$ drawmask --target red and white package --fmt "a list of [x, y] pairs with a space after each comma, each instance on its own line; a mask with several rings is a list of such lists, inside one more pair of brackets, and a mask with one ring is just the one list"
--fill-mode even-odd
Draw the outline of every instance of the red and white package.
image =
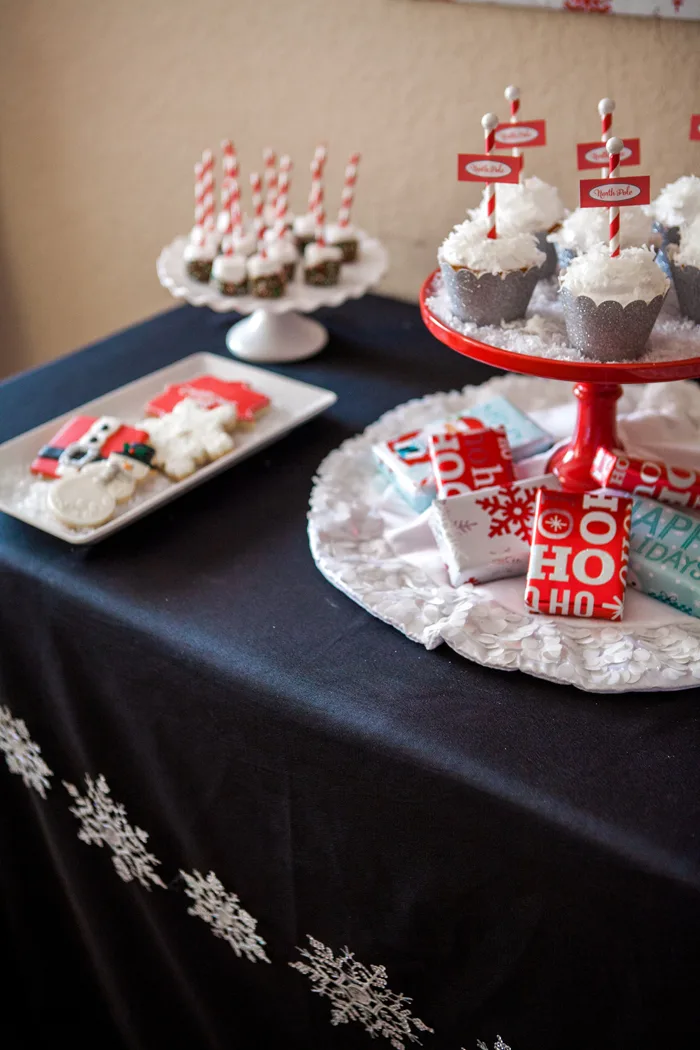
[[542, 488], [537, 497], [524, 604], [534, 613], [615, 620], [622, 620], [627, 575], [632, 499], [604, 493], [568, 493]]
[[591, 473], [601, 486], [651, 498], [663, 503], [693, 508], [700, 508], [700, 479], [695, 471], [669, 465], [662, 462], [631, 457], [619, 451], [612, 451], [600, 446], [596, 453]]
[[238, 421], [245, 424], [254, 423], [258, 415], [270, 406], [270, 398], [254, 390], [246, 383], [225, 381], [213, 376], [203, 375], [181, 383], [172, 385], [148, 403], [146, 407], [146, 414], [152, 416], [162, 416], [170, 413], [178, 403], [186, 398], [190, 398], [206, 408], [213, 408], [224, 403], [235, 404]]
[[[505, 429], [484, 427], [474, 421], [478, 425], [473, 429], [467, 430], [449, 425], [429, 434], [429, 451], [439, 499], [451, 497], [473, 491], [496, 486], [507, 486], [513, 482], [514, 476], [511, 451]], [[465, 419], [463, 424], [471, 424], [473, 420]]]

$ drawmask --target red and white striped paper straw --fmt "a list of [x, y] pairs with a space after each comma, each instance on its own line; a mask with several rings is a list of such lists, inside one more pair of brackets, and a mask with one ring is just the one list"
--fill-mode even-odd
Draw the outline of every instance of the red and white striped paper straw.
[[[487, 238], [495, 240], [497, 236], [496, 227], [496, 196], [495, 183], [486, 183]], [[481, 122], [485, 133], [485, 155], [492, 153], [495, 143], [495, 129], [498, 124], [498, 116], [489, 113], [484, 115]]]
[[266, 206], [273, 209], [276, 203], [278, 178], [276, 169], [277, 159], [274, 151], [271, 147], [266, 147], [263, 152], [264, 168], [265, 196], [265, 202]]
[[[614, 258], [620, 256], [620, 207], [609, 207], [609, 224], [610, 256]], [[619, 166], [620, 153], [623, 148], [623, 141], [614, 136], [609, 138], [606, 143], [606, 148], [609, 155], [609, 178], [619, 178], [620, 164]]]
[[[601, 141], [605, 144], [611, 135], [612, 119], [612, 115], [615, 109], [615, 101], [609, 98], [602, 98], [598, 105], [598, 110], [601, 120]], [[601, 177], [608, 177], [608, 168], [604, 167], [601, 170]]]
[[281, 170], [278, 183], [278, 190], [277, 199], [275, 207], [275, 223], [274, 230], [276, 238], [281, 238], [285, 232], [288, 206], [289, 178], [289, 170]]
[[221, 141], [223, 173], [225, 177], [237, 179], [239, 176], [239, 167], [237, 155], [234, 144], [231, 140], [225, 139]]
[[228, 256], [233, 255], [233, 207], [235, 182], [231, 177], [222, 179], [222, 210], [227, 218], [227, 224], [224, 232], [223, 245], [223, 253]]
[[203, 181], [203, 204], [204, 208], [203, 221], [203, 226], [206, 231], [213, 231], [215, 228], [215, 198], [214, 163], [214, 157], [211, 150], [205, 150], [202, 155]]
[[313, 213], [321, 184], [322, 176], [322, 163], [315, 157], [311, 164], [311, 185], [309, 194], [307, 207], [309, 213]]
[[242, 212], [240, 204], [241, 197], [240, 186], [237, 178], [231, 178], [232, 185], [231, 214], [232, 231], [238, 233], [242, 232], [243, 220]]
[[265, 228], [264, 217], [264, 202], [261, 177], [259, 173], [251, 172], [250, 177], [254, 214], [254, 225], [255, 233], [258, 243], [258, 249], [264, 256], [263, 243], [263, 236]]
[[315, 240], [320, 246], [325, 246], [325, 220], [324, 195], [322, 183], [319, 180], [317, 194], [314, 208], [315, 228]]
[[194, 212], [195, 224], [195, 238], [199, 244], [204, 244], [204, 199], [203, 176], [203, 166], [199, 161], [194, 165], [195, 180], [194, 184], [195, 206]]
[[327, 147], [323, 144], [319, 144], [316, 148], [314, 154], [314, 161], [317, 162], [320, 168], [320, 177], [322, 177], [324, 171], [328, 153]]
[[[518, 114], [520, 107], [520, 88], [514, 85], [510, 85], [505, 90], [504, 95], [510, 106], [510, 123], [514, 124], [518, 122]], [[512, 150], [512, 156], [517, 157], [521, 156], [521, 150], [515, 146]], [[522, 179], [522, 168], [520, 178]]]
[[345, 170], [344, 182], [338, 216], [338, 225], [345, 226], [349, 225], [351, 211], [354, 200], [355, 189], [357, 178], [357, 170], [360, 159], [360, 153], [353, 153], [350, 157]]

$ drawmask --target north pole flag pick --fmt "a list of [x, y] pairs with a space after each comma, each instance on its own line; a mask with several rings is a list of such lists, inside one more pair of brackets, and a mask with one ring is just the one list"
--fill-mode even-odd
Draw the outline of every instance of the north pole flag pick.
[[585, 493], [557, 492], [543, 487], [537, 497], [524, 604], [534, 613], [617, 620], [622, 620], [627, 573], [632, 499], [599, 492]]
[[446, 498], [485, 488], [509, 485], [514, 479], [511, 450], [504, 428], [481, 427], [464, 432], [449, 424], [429, 435], [429, 451], [439, 498]]
[[510, 85], [505, 90], [504, 95], [510, 106], [510, 118], [508, 123], [499, 123], [495, 129], [494, 138], [497, 146], [513, 148], [513, 156], [520, 156], [520, 149], [546, 145], [546, 122], [542, 120], [535, 120], [523, 121], [518, 118], [521, 96], [520, 89], [514, 85]]
[[700, 141], [700, 114], [695, 114], [691, 116], [689, 139], [696, 141]]
[[581, 208], [609, 206], [609, 232], [611, 257], [617, 257], [620, 253], [620, 225], [619, 210], [620, 206], [650, 204], [650, 178], [646, 176], [638, 176], [625, 179], [619, 178], [619, 156], [624, 144], [619, 138], [613, 137], [606, 142], [606, 149], [609, 155], [609, 177], [604, 180], [580, 180], [580, 204]]
[[[597, 168], [606, 165], [606, 175], [609, 162], [609, 157], [605, 146], [595, 142], [577, 143], [577, 164], [578, 170], [585, 170]], [[624, 138], [623, 147], [619, 156], [619, 166], [634, 166], [641, 163], [641, 147], [639, 138]]]
[[458, 181], [486, 182], [486, 190], [487, 238], [496, 239], [496, 205], [495, 182], [517, 183], [522, 165], [522, 157], [492, 157], [495, 141], [495, 130], [499, 122], [495, 114], [484, 114], [481, 122], [485, 135], [485, 155], [463, 154], [458, 155]]

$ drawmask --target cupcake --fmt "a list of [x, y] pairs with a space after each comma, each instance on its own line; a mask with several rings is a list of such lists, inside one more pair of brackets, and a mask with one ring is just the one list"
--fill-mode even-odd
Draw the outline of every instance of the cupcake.
[[304, 279], [307, 284], [318, 286], [331, 286], [337, 284], [339, 278], [342, 260], [342, 251], [340, 247], [315, 241], [308, 243], [304, 251]]
[[210, 279], [213, 262], [218, 252], [218, 239], [214, 231], [206, 232], [199, 227], [194, 227], [184, 251], [183, 256], [187, 274], [195, 280], [206, 283]]
[[307, 245], [315, 240], [315, 233], [316, 221], [314, 212], [308, 212], [302, 215], [298, 215], [293, 219], [292, 229], [296, 245], [300, 252], [303, 252]]
[[692, 222], [700, 213], [700, 177], [693, 175], [681, 177], [675, 181], [666, 185], [652, 203], [646, 210], [653, 219], [663, 237], [663, 246], [669, 243], [679, 243], [679, 228], [685, 223]]
[[453, 312], [461, 321], [470, 321], [480, 325], [493, 325], [523, 317], [546, 259], [545, 254], [538, 247], [536, 237], [530, 233], [520, 233], [488, 239], [486, 224], [476, 220], [467, 220], [454, 228], [438, 250], [438, 260]]
[[569, 341], [583, 356], [600, 361], [634, 360], [644, 352], [670, 283], [668, 279], [656, 263], [654, 251], [645, 247], [623, 249], [617, 257], [611, 257], [607, 245], [596, 245], [587, 252], [575, 257], [560, 280], [561, 293]]
[[[548, 242], [547, 237], [557, 231], [566, 214], [566, 210], [555, 188], [534, 175], [517, 184], [496, 184], [496, 199], [499, 237], [520, 233], [535, 234], [539, 249], [545, 253], [546, 259], [540, 270], [540, 278], [552, 276], [556, 268], [557, 257], [554, 245]], [[470, 219], [486, 221], [487, 198], [485, 189], [479, 208], [469, 211]]]
[[247, 271], [252, 294], [262, 299], [278, 298], [283, 295], [285, 286], [284, 274], [281, 265], [267, 254], [258, 253], [247, 259]]
[[[561, 269], [565, 269], [575, 256], [588, 251], [596, 245], [607, 244], [609, 239], [609, 217], [606, 209], [594, 208], [578, 208], [565, 218], [558, 229], [548, 235], [548, 241], [555, 249]], [[620, 242], [622, 248], [649, 246], [659, 242], [654, 234], [652, 220], [642, 207], [631, 206], [620, 209]]]
[[342, 253], [342, 261], [345, 263], [351, 263], [357, 261], [359, 242], [355, 228], [350, 223], [342, 224], [337, 222], [328, 224], [325, 229], [325, 239], [327, 244], [333, 245], [341, 249]]
[[681, 311], [684, 315], [697, 323], [700, 323], [700, 213], [694, 220], [680, 227], [679, 245], [670, 244], [667, 249], [671, 272]]
[[274, 230], [267, 230], [264, 235], [268, 256], [279, 264], [284, 271], [285, 283], [294, 280], [297, 264], [299, 260], [299, 254], [292, 235], [288, 233], [280, 235]]
[[211, 273], [212, 280], [216, 283], [222, 294], [229, 296], [236, 296], [246, 294], [248, 287], [247, 267], [246, 259], [243, 255], [231, 254], [223, 254], [216, 257], [213, 263]]

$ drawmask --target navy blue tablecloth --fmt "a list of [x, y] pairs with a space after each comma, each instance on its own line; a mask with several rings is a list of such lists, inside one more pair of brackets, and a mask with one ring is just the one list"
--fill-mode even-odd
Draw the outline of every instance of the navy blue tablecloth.
[[[290, 966], [312, 935], [338, 957], [345, 945], [365, 967], [386, 966], [388, 988], [413, 1000], [403, 1007], [435, 1031], [410, 1030], [427, 1047], [452, 1050], [502, 1038], [515, 1050], [641, 1050], [700, 1034], [696, 989], [700, 963], [700, 736], [696, 692], [602, 697], [468, 663], [445, 647], [427, 653], [332, 588], [315, 569], [308, 549], [305, 518], [313, 473], [325, 454], [391, 407], [418, 395], [484, 381], [493, 371], [450, 352], [427, 335], [413, 306], [372, 296], [319, 316], [331, 328], [331, 344], [316, 360], [274, 370], [333, 389], [339, 400], [322, 418], [93, 548], [75, 548], [0, 514], [0, 705], [25, 722], [53, 774], [46, 799], [0, 769], [0, 936], [10, 974], [5, 985], [2, 1030], [9, 1046], [39, 1046], [64, 1035], [77, 1048], [340, 1048], [391, 1045], [385, 1031], [373, 1045], [362, 1019], [332, 1026], [330, 999], [312, 993], [313, 982]], [[184, 306], [0, 386], [0, 441], [195, 351], [221, 352], [229, 318]], [[81, 842], [63, 780], [86, 792], [84, 775], [103, 776], [132, 823], [145, 830], [165, 888], [121, 880], [108, 850]], [[240, 957], [199, 918], [190, 916], [181, 871], [213, 872], [255, 919], [270, 963]], [[364, 1019], [375, 998], [356, 989], [339, 993]]]

